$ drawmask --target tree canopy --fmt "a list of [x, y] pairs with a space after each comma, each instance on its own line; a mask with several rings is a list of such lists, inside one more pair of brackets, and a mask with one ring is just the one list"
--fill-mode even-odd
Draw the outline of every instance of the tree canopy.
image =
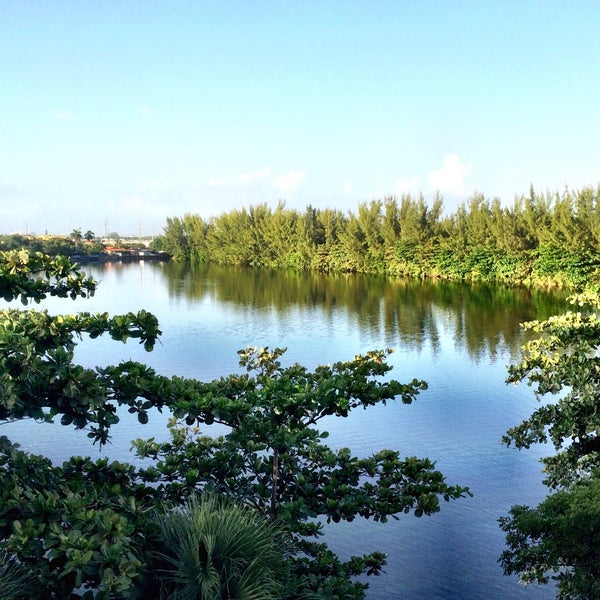
[[600, 419], [599, 415], [600, 397], [600, 297], [596, 290], [589, 290], [571, 298], [576, 309], [543, 321], [534, 321], [524, 326], [538, 336], [526, 343], [522, 362], [509, 368], [508, 382], [513, 383], [524, 381], [533, 386], [538, 400], [545, 403], [535, 410], [530, 417], [507, 432], [503, 440], [520, 448], [528, 448], [533, 444], [552, 444], [554, 453], [542, 459], [546, 484], [552, 492], [538, 507], [513, 506], [509, 516], [500, 519], [501, 526], [506, 535], [507, 549], [500, 558], [506, 573], [518, 573], [524, 582], [547, 583], [551, 578], [557, 582], [558, 598], [567, 599], [600, 598], [600, 574], [598, 548], [600, 525]]
[[[58, 467], [46, 458], [25, 453], [5, 437], [0, 438], [0, 547], [7, 557], [28, 568], [49, 598], [144, 598], [144, 582], [155, 577], [153, 558], [167, 550], [156, 537], [157, 515], [166, 515], [209, 490], [270, 520], [287, 544], [284, 597], [363, 598], [366, 585], [355, 576], [380, 573], [386, 558], [380, 551], [342, 561], [320, 539], [322, 520], [341, 521], [363, 517], [382, 521], [411, 511], [417, 517], [439, 511], [441, 500], [457, 499], [470, 493], [464, 487], [448, 484], [429, 458], [402, 457], [394, 450], [382, 450], [369, 457], [354, 457], [349, 449], [332, 450], [324, 444], [327, 434], [315, 427], [326, 416], [345, 417], [352, 411], [399, 399], [409, 405], [427, 384], [417, 379], [405, 384], [385, 377], [391, 368], [386, 362], [389, 351], [378, 350], [311, 371], [298, 364], [282, 366], [283, 349], [246, 349], [239, 351], [241, 372], [206, 383], [187, 378], [161, 376], [144, 364], [128, 361], [89, 370], [73, 362], [77, 339], [108, 335], [116, 341], [138, 340], [150, 352], [160, 333], [156, 318], [145, 311], [114, 316], [103, 314], [50, 315], [45, 311], [8, 308], [0, 311], [0, 422], [29, 418], [44, 422], [58, 417], [63, 425], [87, 430], [91, 441], [104, 445], [123, 410], [136, 414], [141, 425], [149, 421], [150, 408], [170, 411], [171, 441], [162, 443], [143, 438], [133, 442], [139, 456], [152, 459], [152, 464], [143, 468], [111, 460], [73, 457]], [[66, 259], [14, 251], [0, 254], [0, 287], [5, 300], [38, 301], [49, 295], [82, 299], [96, 291], [97, 284]], [[206, 430], [213, 422], [226, 425], [227, 433], [211, 437]], [[23, 587], [23, 598], [38, 597]]]

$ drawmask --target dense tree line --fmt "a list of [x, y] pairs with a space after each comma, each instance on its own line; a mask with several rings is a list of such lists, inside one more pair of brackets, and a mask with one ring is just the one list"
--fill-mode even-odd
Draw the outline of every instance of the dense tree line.
[[562, 193], [538, 193], [531, 187], [529, 194], [518, 197], [508, 206], [477, 193], [465, 201], [451, 215], [444, 214], [442, 197], [436, 195], [430, 204], [424, 198], [407, 195], [360, 203], [356, 213], [308, 207], [302, 212], [288, 208], [280, 201], [274, 210], [265, 203], [235, 210], [207, 219], [194, 214], [168, 218], [163, 234], [156, 241], [157, 249], [166, 251], [177, 259], [259, 267], [292, 268], [325, 272], [349, 272], [457, 279], [470, 279], [576, 285], [592, 277], [600, 264], [600, 188], [589, 187], [578, 191], [566, 190]]
[[121, 248], [136, 249], [145, 247], [141, 242], [131, 239], [125, 240], [121, 238], [117, 232], [110, 232], [108, 241], [99, 239], [90, 229], [83, 232], [80, 228], [76, 228], [68, 236], [56, 235], [46, 235], [42, 236], [14, 234], [0, 235], [0, 251], [6, 252], [13, 250], [26, 250], [31, 253], [41, 253], [52, 256], [65, 256], [77, 258], [84, 256], [92, 256], [105, 253], [107, 246], [117, 245]]
[[103, 251], [104, 247], [99, 241], [95, 239], [93, 232], [89, 231], [82, 235], [81, 230], [77, 229], [71, 233], [69, 237], [61, 236], [45, 236], [41, 237], [17, 234], [7, 235], [0, 235], [0, 250], [5, 252], [13, 250], [21, 250], [25, 249], [32, 253], [38, 252], [49, 255], [73, 256], [85, 254], [96, 254]]

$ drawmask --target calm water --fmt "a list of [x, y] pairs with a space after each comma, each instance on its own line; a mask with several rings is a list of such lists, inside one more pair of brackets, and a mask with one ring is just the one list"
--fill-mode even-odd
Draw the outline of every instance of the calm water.
[[[49, 301], [44, 305], [53, 313], [81, 310], [119, 313], [146, 308], [158, 316], [163, 332], [161, 342], [150, 355], [135, 343], [122, 344], [103, 339], [79, 344], [76, 358], [86, 366], [111, 364], [123, 359], [143, 360], [164, 375], [176, 374], [209, 380], [238, 370], [236, 351], [248, 345], [288, 347], [284, 360], [312, 366], [349, 358], [373, 348], [394, 347], [392, 376], [401, 381], [416, 377], [428, 381], [429, 387], [412, 406], [397, 404], [357, 412], [344, 420], [331, 419], [320, 428], [330, 430], [329, 445], [350, 447], [356, 455], [367, 455], [381, 448], [399, 449], [404, 455], [430, 456], [450, 482], [469, 486], [475, 496], [444, 505], [439, 514], [419, 519], [406, 514], [384, 525], [368, 522], [332, 525], [326, 531], [332, 547], [344, 557], [373, 550], [385, 551], [390, 557], [385, 575], [370, 579], [370, 599], [403, 598], [419, 600], [446, 599], [538, 599], [555, 597], [551, 589], [520, 586], [515, 578], [504, 577], [496, 561], [503, 548], [503, 537], [496, 522], [514, 503], [535, 504], [545, 496], [538, 461], [544, 448], [520, 452], [499, 443], [503, 433], [528, 415], [536, 404], [528, 387], [505, 386], [506, 366], [517, 359], [522, 339], [518, 323], [560, 312], [565, 306], [564, 297], [520, 289], [480, 285], [406, 282], [355, 276], [324, 276], [209, 267], [189, 270], [170, 262], [92, 266], [87, 270], [102, 283], [95, 297], [84, 301]], [[18, 423], [2, 429], [27, 450], [46, 454], [58, 462], [73, 454], [98, 455], [83, 433], [55, 426]], [[129, 441], [136, 437], [166, 438], [165, 416], [156, 414], [145, 427], [125, 415], [113, 432], [113, 442], [101, 452], [120, 460], [134, 460], [129, 453]]]

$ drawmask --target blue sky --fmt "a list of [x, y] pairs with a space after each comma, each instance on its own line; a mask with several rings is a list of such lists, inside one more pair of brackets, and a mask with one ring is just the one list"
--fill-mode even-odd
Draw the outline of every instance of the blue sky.
[[308, 204], [355, 211], [360, 202], [408, 192], [430, 198], [439, 190], [449, 211], [478, 191], [509, 204], [533, 184], [538, 191], [575, 189], [600, 183], [600, 2], [590, 1], [333, 1], [257, 2], [3, 0], [0, 4], [0, 232], [67, 233], [77, 226], [103, 235], [105, 228], [123, 235], [160, 233], [167, 217], [193, 212], [206, 217], [259, 202], [302, 209]]

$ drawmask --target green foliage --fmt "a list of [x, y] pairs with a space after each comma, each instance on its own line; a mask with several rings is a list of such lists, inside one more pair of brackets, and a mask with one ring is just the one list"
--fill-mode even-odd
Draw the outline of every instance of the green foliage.
[[600, 435], [600, 357], [600, 295], [590, 290], [571, 298], [578, 310], [544, 320], [527, 323], [526, 328], [538, 336], [526, 343], [522, 362], [509, 368], [508, 382], [517, 383], [525, 380], [532, 386], [539, 401], [549, 394], [554, 398], [534, 411], [530, 417], [508, 431], [502, 440], [519, 448], [529, 448], [532, 444], [552, 442], [556, 454], [541, 458], [546, 476], [545, 484], [556, 491], [534, 509], [524, 506], [513, 506], [508, 517], [500, 518], [501, 527], [505, 533], [508, 548], [500, 558], [506, 573], [518, 573], [524, 582], [548, 583], [550, 576], [557, 581], [558, 599], [600, 598], [600, 576], [598, 551], [600, 524]]
[[53, 466], [48, 459], [22, 452], [5, 438], [0, 438], [0, 536], [3, 548], [13, 555], [35, 575], [37, 584], [43, 588], [47, 598], [70, 599], [78, 588], [97, 590], [100, 598], [127, 591], [139, 576], [142, 564], [134, 553], [142, 542], [140, 535], [155, 496], [154, 491], [135, 482], [135, 471], [133, 467], [115, 462], [109, 464], [106, 459], [96, 461], [75, 457], [60, 467]]
[[[51, 598], [69, 598], [76, 588], [90, 588], [105, 596], [128, 589], [139, 574], [141, 563], [132, 554], [138, 524], [154, 497], [154, 491], [135, 483], [134, 469], [120, 464], [73, 459], [61, 467], [55, 467], [46, 459], [19, 452], [5, 437], [0, 445], [0, 546], [35, 573], [36, 579]], [[80, 313], [72, 316], [51, 316], [45, 311], [3, 309], [0, 313], [0, 421], [28, 418], [48, 420], [60, 415], [62, 425], [73, 425], [77, 428], [89, 427], [89, 437], [102, 443], [107, 440], [109, 427], [118, 421], [117, 406], [128, 401], [131, 408], [143, 416], [148, 406], [139, 406], [134, 399], [120, 397], [118, 386], [101, 372], [87, 369], [73, 363], [75, 340], [84, 335], [94, 338], [107, 332], [115, 340], [139, 339], [149, 351], [160, 332], [155, 318], [145, 311], [110, 318], [107, 314]], [[97, 285], [66, 258], [31, 254], [24, 250], [0, 253], [0, 288], [6, 300], [39, 301], [48, 296], [77, 298], [94, 293]]]
[[189, 233], [186, 229], [185, 224], [185, 218], [181, 219], [177, 217], [167, 218], [167, 225], [164, 230], [164, 235], [158, 240], [154, 242], [154, 248], [168, 253], [176, 260], [190, 260], [190, 252]]
[[[0, 236], [0, 251], [4, 252], [8, 252], [12, 250], [26, 250], [32, 255], [38, 252], [52, 256], [77, 256], [101, 253], [104, 247], [98, 242], [87, 241], [83, 245], [80, 239], [76, 239], [72, 237], [54, 236], [44, 236], [43, 238], [14, 234]], [[93, 232], [86, 232], [84, 239], [87, 239], [88, 234]]]
[[0, 252], [0, 295], [7, 303], [20, 298], [21, 302], [26, 305], [30, 299], [38, 302], [48, 296], [67, 297], [74, 299], [79, 296], [85, 297], [94, 293], [96, 285], [91, 278], [87, 277], [74, 266], [69, 259], [62, 256], [52, 257], [37, 252], [32, 254], [25, 250], [13, 250], [6, 252]]
[[535, 258], [532, 268], [532, 273], [534, 277], [547, 280], [554, 280], [560, 284], [563, 278], [571, 287], [581, 287], [590, 280], [594, 271], [598, 266], [598, 259], [592, 255], [588, 249], [577, 251], [570, 250], [550, 244], [543, 244], [534, 254]]
[[[117, 341], [136, 339], [150, 351], [160, 333], [155, 316], [143, 311], [110, 317], [106, 314], [49, 315], [46, 311], [6, 309], [0, 312], [0, 421], [28, 418], [47, 421], [59, 416], [62, 424], [87, 429], [91, 440], [104, 444], [122, 406], [146, 424], [151, 407], [172, 411], [170, 443], [138, 440], [134, 444], [140, 456], [154, 459], [154, 465], [141, 469], [119, 463], [74, 457], [59, 467], [44, 458], [22, 452], [5, 438], [0, 440], [0, 549], [33, 572], [46, 597], [63, 600], [70, 598], [125, 598], [142, 592], [138, 584], [156, 559], [163, 562], [164, 587], [170, 597], [185, 596], [190, 578], [172, 570], [177, 558], [184, 555], [175, 534], [188, 526], [176, 520], [183, 514], [185, 524], [208, 507], [170, 508], [164, 517], [159, 554], [146, 552], [156, 526], [149, 517], [154, 511], [176, 506], [210, 486], [216, 493], [259, 511], [279, 532], [292, 542], [289, 554], [281, 554], [287, 579], [281, 597], [363, 598], [366, 584], [353, 580], [357, 575], [379, 573], [386, 559], [379, 551], [343, 562], [318, 540], [322, 521], [350, 521], [359, 516], [383, 522], [404, 512], [427, 516], [440, 510], [440, 499], [448, 501], [469, 494], [466, 488], [448, 485], [429, 458], [402, 457], [394, 450], [382, 450], [367, 458], [354, 457], [348, 449], [332, 450], [321, 442], [328, 436], [314, 427], [323, 417], [346, 417], [351, 410], [383, 404], [397, 397], [409, 405], [427, 384], [416, 379], [407, 384], [382, 379], [391, 370], [385, 360], [389, 351], [377, 351], [310, 371], [300, 365], [281, 366], [282, 349], [240, 350], [240, 365], [247, 371], [207, 383], [189, 379], [160, 376], [147, 366], [129, 361], [92, 370], [73, 363], [76, 339], [107, 334]], [[75, 298], [93, 293], [97, 285], [68, 260], [21, 252], [0, 253], [0, 288], [6, 300], [40, 300], [49, 295]], [[240, 575], [240, 548], [230, 544], [226, 549], [210, 546], [211, 552], [227, 569], [219, 572], [220, 597], [228, 597], [221, 588], [256, 589], [255, 597], [269, 597], [262, 568]], [[212, 507], [220, 535], [240, 545], [242, 539], [264, 542], [256, 530], [251, 534], [224, 528], [226, 507]], [[266, 222], [268, 211], [261, 209], [245, 214], [252, 223], [254, 240]], [[201, 429], [214, 423], [225, 424], [229, 432], [219, 437], [208, 437]], [[192, 528], [195, 547], [209, 550], [209, 537]], [[327, 245], [336, 216], [322, 223]], [[202, 561], [209, 581], [215, 578], [206, 561]], [[269, 555], [268, 562], [279, 570], [279, 563]]]
[[540, 400], [548, 394], [555, 396], [563, 392], [564, 396], [540, 407], [524, 422], [508, 431], [503, 440], [508, 444], [514, 443], [517, 448], [529, 448], [532, 444], [551, 442], [557, 452], [552, 456], [542, 459], [547, 477], [546, 483], [552, 487], [567, 486], [582, 475], [588, 474], [598, 462], [600, 442], [597, 432], [600, 428], [600, 360], [597, 355], [600, 347], [600, 316], [598, 312], [599, 298], [595, 292], [586, 292], [573, 297], [572, 301], [579, 309], [540, 322], [536, 321], [525, 324], [525, 329], [537, 333], [538, 337], [528, 342], [524, 347], [524, 356], [521, 363], [510, 367], [507, 382], [515, 384], [524, 380], [535, 387], [536, 397]]
[[[156, 318], [145, 311], [109, 318], [107, 314], [80, 313], [74, 316], [51, 316], [45, 311], [19, 311], [8, 309], [0, 311], [0, 419], [5, 420], [29, 417], [42, 420], [50, 420], [57, 415], [61, 415], [61, 424], [67, 425], [73, 424], [78, 430], [91, 424], [89, 436], [95, 441], [106, 442], [109, 427], [118, 421], [116, 410], [118, 405], [128, 403], [142, 418], [149, 406], [136, 403], [135, 398], [127, 397], [116, 387], [119, 383], [112, 380], [104, 373], [73, 364], [74, 338], [86, 334], [93, 339], [106, 332], [115, 340], [139, 339], [146, 349], [150, 350], [160, 332]], [[136, 373], [133, 368], [130, 373], [134, 377]]]
[[500, 519], [501, 527], [506, 534], [507, 549], [502, 555], [500, 560], [507, 574], [518, 573], [525, 583], [547, 584], [551, 579], [556, 581], [558, 590], [557, 598], [586, 600], [600, 597], [600, 479], [594, 477], [580, 481], [568, 490], [551, 494], [537, 507], [532, 509], [527, 506], [516, 506], [511, 509], [510, 516]]
[[[142, 439], [132, 442], [140, 457], [154, 459], [155, 465], [145, 471], [145, 477], [163, 497], [173, 501], [193, 494], [207, 486], [229, 497], [248, 503], [279, 522], [296, 536], [304, 555], [293, 558], [300, 563], [293, 570], [305, 574], [302, 584], [317, 592], [324, 586], [336, 590], [334, 597], [363, 597], [346, 595], [351, 588], [356, 593], [363, 588], [348, 581], [348, 576], [370, 570], [377, 573], [384, 564], [381, 554], [352, 558], [349, 563], [342, 563], [325, 546], [309, 539], [322, 533], [317, 517], [334, 522], [362, 517], [384, 522], [391, 516], [411, 512], [418, 517], [440, 511], [440, 500], [456, 499], [468, 493], [465, 488], [448, 485], [430, 460], [413, 457], [401, 458], [396, 451], [383, 450], [367, 458], [355, 458], [348, 449], [332, 450], [321, 442], [328, 436], [314, 427], [321, 419], [330, 416], [346, 417], [351, 410], [381, 404], [398, 397], [405, 403], [410, 404], [426, 385], [418, 379], [404, 385], [395, 380], [377, 381], [391, 369], [384, 360], [388, 352], [377, 351], [329, 366], [320, 366], [311, 372], [301, 365], [283, 367], [279, 360], [284, 350], [254, 349], [240, 350], [240, 363], [249, 374], [233, 375], [209, 383], [172, 381], [180, 386], [176, 393], [166, 391], [175, 401], [170, 405], [174, 415], [171, 425], [172, 440], [164, 443]], [[217, 438], [202, 434], [202, 428], [213, 423], [228, 425], [230, 432]], [[139, 388], [138, 395], [156, 392]], [[325, 572], [320, 568], [324, 560], [329, 565]]]
[[200, 500], [194, 495], [182, 505], [166, 512], [154, 513], [154, 533], [148, 537], [146, 551], [151, 556], [144, 575], [143, 597], [158, 598], [156, 591], [160, 589], [160, 598], [187, 600], [213, 600], [245, 598], [249, 600], [274, 600], [282, 597], [288, 575], [287, 549], [284, 535], [273, 523], [248, 506], [233, 504], [218, 496], [205, 494]]
[[21, 600], [29, 598], [33, 595], [35, 587], [35, 576], [28, 570], [26, 566], [19, 562], [13, 554], [12, 556], [5, 551], [0, 551], [0, 599], [5, 600]]
[[235, 210], [206, 221], [197, 215], [170, 218], [157, 246], [179, 259], [258, 267], [309, 269], [317, 271], [382, 274], [416, 277], [441, 277], [453, 279], [488, 280], [580, 287], [598, 276], [599, 261], [595, 252], [600, 251], [600, 190], [589, 188], [576, 192], [565, 191], [562, 195], [536, 194], [532, 187], [528, 196], [517, 197], [511, 206], [503, 206], [497, 197], [490, 201], [480, 193], [476, 193], [459, 206], [454, 214], [442, 218], [443, 200], [437, 194], [429, 206], [421, 195], [417, 199], [407, 195], [360, 203], [356, 214], [309, 207], [302, 213], [286, 208], [281, 201], [274, 211], [265, 204]]
[[[0, 313], [0, 421], [28, 417], [47, 421], [60, 414], [63, 425], [74, 424], [77, 429], [92, 424], [89, 436], [103, 444], [107, 439], [109, 426], [117, 422], [116, 407], [125, 401], [115, 390], [114, 383], [103, 374], [72, 363], [75, 339], [84, 335], [95, 338], [107, 332], [114, 340], [138, 339], [149, 352], [152, 348], [160, 332], [156, 318], [145, 311], [110, 317], [107, 313], [93, 315], [88, 313], [52, 316], [45, 311], [2, 309]], [[65, 257], [50, 257], [37, 253], [32, 255], [23, 250], [0, 253], [0, 291], [7, 302], [19, 298], [26, 304], [31, 298], [37, 302], [49, 296], [77, 298], [93, 294], [97, 285]], [[148, 407], [135, 404], [135, 399], [127, 399], [131, 407], [142, 415]]]
[[412, 241], [399, 241], [394, 246], [394, 251], [388, 259], [388, 271], [392, 274], [398, 276], [420, 278], [425, 275], [420, 261], [421, 251], [417, 243]]

